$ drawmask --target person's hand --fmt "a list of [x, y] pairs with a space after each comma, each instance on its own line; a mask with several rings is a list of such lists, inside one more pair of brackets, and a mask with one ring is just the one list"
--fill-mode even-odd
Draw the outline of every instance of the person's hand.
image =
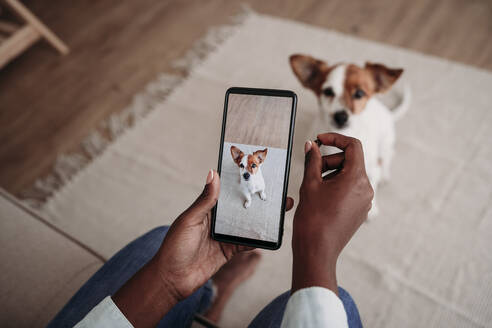
[[[211, 170], [207, 178], [205, 187], [202, 193], [192, 205], [176, 219], [170, 228], [156, 257], [161, 269], [162, 278], [175, 290], [176, 297], [181, 300], [187, 297], [206, 282], [215, 272], [238, 252], [253, 249], [249, 247], [226, 243], [218, 242], [210, 238], [211, 220], [211, 210], [215, 205], [219, 196], [220, 186], [220, 180], [218, 174]], [[293, 201], [289, 196], [286, 203], [286, 210], [290, 210], [293, 205]]]
[[[189, 296], [200, 287], [228, 261], [238, 252], [253, 249], [248, 247], [218, 242], [211, 239], [211, 210], [218, 200], [220, 188], [220, 179], [217, 173], [211, 169], [207, 177], [205, 186], [202, 192], [192, 205], [173, 222], [159, 250], [152, 260], [115, 294], [115, 302], [121, 310], [134, 326], [153, 326], [178, 302]], [[294, 204], [292, 198], [288, 197], [286, 203], [286, 210], [290, 210]]]
[[[317, 286], [329, 288], [334, 292], [338, 293], [336, 278], [336, 264], [339, 254], [366, 218], [371, 207], [371, 203], [374, 193], [366, 174], [362, 146], [359, 140], [334, 133], [318, 134], [318, 140], [324, 145], [336, 147], [344, 151], [339, 153], [322, 157], [318, 145], [313, 142], [308, 141], [305, 146], [305, 166], [304, 177], [300, 190], [300, 199], [295, 215], [292, 241], [293, 255], [293, 269], [292, 292], [302, 288]], [[323, 177], [322, 173], [330, 170], [336, 170]]]

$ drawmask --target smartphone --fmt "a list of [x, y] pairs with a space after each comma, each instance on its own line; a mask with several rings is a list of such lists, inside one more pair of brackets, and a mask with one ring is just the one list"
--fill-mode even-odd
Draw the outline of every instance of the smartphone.
[[234, 87], [226, 90], [218, 165], [218, 170], [221, 180], [221, 188], [218, 201], [212, 212], [212, 238], [219, 241], [268, 249], [278, 249], [281, 245], [291, 157], [296, 112], [297, 98], [295, 92], [284, 90], [245, 88]]

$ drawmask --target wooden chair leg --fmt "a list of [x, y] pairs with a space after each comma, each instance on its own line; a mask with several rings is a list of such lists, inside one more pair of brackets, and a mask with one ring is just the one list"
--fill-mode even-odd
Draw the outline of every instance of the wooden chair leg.
[[16, 32], [19, 28], [19, 26], [18, 25], [7, 21], [1, 20], [0, 21], [0, 33], [8, 34], [12, 34]]
[[18, 30], [10, 37], [6, 40], [0, 44], [0, 68], [2, 67], [15, 57], [41, 38], [40, 33], [36, 30], [30, 25], [26, 24], [26, 25]]
[[20, 16], [29, 24], [38, 31], [41, 36], [45, 39], [55, 48], [63, 55], [68, 54], [69, 50], [68, 46], [60, 39], [45, 25], [27, 8], [21, 3], [17, 0], [4, 0], [7, 5], [8, 5]]

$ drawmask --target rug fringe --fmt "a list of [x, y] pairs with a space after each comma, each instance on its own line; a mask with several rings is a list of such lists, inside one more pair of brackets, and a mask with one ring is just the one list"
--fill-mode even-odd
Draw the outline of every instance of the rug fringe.
[[203, 62], [209, 54], [216, 50], [220, 45], [236, 32], [238, 28], [253, 11], [246, 5], [242, 5], [241, 12], [231, 18], [231, 23], [217, 27], [211, 27], [203, 38], [195, 42], [183, 57], [172, 62], [170, 66], [181, 74], [163, 73], [147, 85], [143, 91], [135, 95], [130, 105], [121, 111], [111, 115], [105, 120], [89, 135], [83, 140], [78, 151], [59, 155], [56, 160], [53, 170], [50, 174], [35, 181], [34, 185], [22, 192], [20, 196], [22, 202], [31, 207], [39, 209], [57, 192], [66, 185], [82, 170], [92, 163], [95, 158], [102, 154], [108, 146], [142, 119], [159, 104], [163, 102], [174, 90], [180, 84], [188, 78], [193, 69]]

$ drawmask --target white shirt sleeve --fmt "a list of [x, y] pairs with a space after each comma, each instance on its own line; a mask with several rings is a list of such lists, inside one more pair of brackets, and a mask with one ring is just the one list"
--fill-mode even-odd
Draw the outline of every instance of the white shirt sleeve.
[[112, 300], [110, 296], [108, 296], [104, 299], [85, 316], [74, 328], [84, 328], [88, 327], [95, 328], [110, 328], [114, 327], [129, 328], [133, 328], [133, 326], [127, 319], [116, 305]]
[[348, 327], [347, 316], [342, 301], [329, 289], [321, 287], [309, 287], [297, 291], [291, 295], [286, 307], [281, 326], [281, 328], [306, 327], [324, 327], [328, 328], [335, 327], [339, 328]]
[[[341, 328], [348, 327], [347, 316], [342, 302], [331, 290], [320, 287], [309, 287], [297, 291], [289, 298], [283, 318], [281, 328], [307, 327], [324, 327], [329, 328], [334, 327]], [[110, 296], [108, 296], [89, 312], [74, 328], [82, 328], [90, 327], [99, 328], [110, 328], [114, 327], [133, 328], [133, 326], [122, 313], [112, 300]]]

